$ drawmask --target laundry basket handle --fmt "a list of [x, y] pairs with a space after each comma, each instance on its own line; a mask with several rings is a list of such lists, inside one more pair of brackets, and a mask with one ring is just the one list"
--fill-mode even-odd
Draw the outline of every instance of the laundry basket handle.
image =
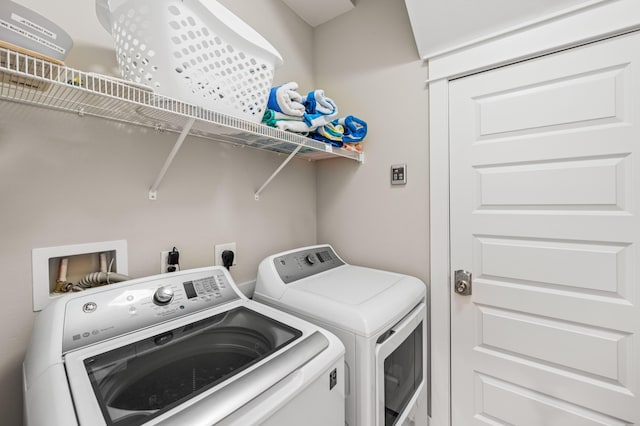
[[102, 26], [111, 34], [112, 30], [111, 26], [111, 13], [109, 7], [108, 0], [96, 0], [96, 14], [99, 21]]
[[[230, 28], [239, 36], [243, 38], [252, 44], [261, 48], [274, 56], [278, 65], [282, 65], [283, 59], [277, 49], [258, 32], [230, 11], [216, 0], [196, 0], [207, 9], [222, 22]], [[101, 1], [108, 1], [106, 0], [98, 0]]]

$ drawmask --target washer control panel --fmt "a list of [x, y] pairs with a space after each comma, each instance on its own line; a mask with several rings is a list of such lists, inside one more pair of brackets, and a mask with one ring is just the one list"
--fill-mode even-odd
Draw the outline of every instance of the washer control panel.
[[308, 248], [295, 252], [282, 255], [274, 258], [274, 265], [282, 281], [286, 284], [335, 268], [344, 264], [335, 253], [330, 246], [322, 246], [320, 247]]
[[95, 289], [73, 295], [66, 303], [63, 339], [63, 353], [72, 350], [163, 322], [229, 302], [240, 299], [230, 282], [222, 267], [212, 267], [196, 270], [179, 272], [123, 282], [114, 288]]

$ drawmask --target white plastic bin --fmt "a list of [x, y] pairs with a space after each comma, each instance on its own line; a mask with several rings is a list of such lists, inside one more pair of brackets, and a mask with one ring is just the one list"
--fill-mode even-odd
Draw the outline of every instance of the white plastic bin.
[[215, 0], [96, 0], [96, 11], [101, 24], [113, 35], [118, 62], [123, 79], [151, 86], [157, 93], [209, 109], [255, 122], [260, 122], [264, 114], [273, 79], [275, 66], [282, 63], [282, 58], [276, 49], [258, 33]]
[[73, 45], [72, 39], [62, 28], [35, 12], [10, 0], [1, 0], [0, 5], [0, 40], [60, 61], [64, 61]]

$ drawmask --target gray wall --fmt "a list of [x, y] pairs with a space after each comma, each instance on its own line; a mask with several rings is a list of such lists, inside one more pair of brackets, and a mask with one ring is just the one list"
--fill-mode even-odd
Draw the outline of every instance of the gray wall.
[[[404, 2], [383, 0], [359, 0], [355, 9], [317, 28], [314, 33], [315, 83], [338, 103], [341, 116], [353, 114], [368, 122], [368, 135], [363, 144], [365, 149], [365, 163], [361, 165], [339, 159], [318, 163], [318, 241], [331, 243], [349, 262], [414, 275], [427, 282], [429, 273], [428, 190], [428, 95], [426, 88], [427, 68], [418, 58]], [[390, 166], [397, 163], [407, 163], [407, 186], [390, 186]]]
[[[159, 273], [159, 252], [178, 246], [183, 268], [212, 265], [215, 243], [237, 242], [239, 264], [231, 272], [238, 283], [255, 279], [258, 262], [272, 252], [316, 243], [316, 179], [315, 164], [295, 159], [267, 188], [258, 202], [252, 195], [285, 158], [271, 153], [239, 148], [191, 137], [187, 139], [159, 188], [157, 201], [148, 201], [148, 190], [178, 136], [101, 120], [0, 101], [0, 263], [4, 304], [0, 314], [0, 425], [21, 425], [21, 366], [35, 316], [32, 312], [31, 252], [32, 248], [122, 239], [128, 242], [129, 275], [141, 276]], [[225, 4], [271, 41], [284, 57], [285, 65], [276, 72], [276, 83], [297, 79], [302, 85], [313, 86], [312, 52], [312, 29], [278, 0], [226, 0]], [[44, 14], [70, 32], [76, 43], [66, 63], [78, 69], [110, 73], [116, 69], [110, 38], [94, 18], [94, 1], [65, 0], [65, 6], [44, 0], [22, 0], [22, 4]]]

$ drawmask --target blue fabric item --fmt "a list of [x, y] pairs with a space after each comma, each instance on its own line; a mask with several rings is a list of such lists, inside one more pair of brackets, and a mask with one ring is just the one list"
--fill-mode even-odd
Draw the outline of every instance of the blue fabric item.
[[267, 103], [267, 108], [273, 111], [279, 111], [281, 112], [280, 106], [278, 104], [276, 95], [277, 91], [280, 86], [275, 87], [271, 88]]
[[314, 139], [322, 141], [326, 143], [330, 143], [332, 146], [340, 148], [344, 145], [343, 141], [344, 127], [340, 124], [329, 123], [329, 124], [322, 126], [318, 127], [312, 135]]
[[317, 89], [309, 92], [306, 96], [302, 98], [302, 102], [305, 107], [305, 113], [311, 114], [332, 115], [337, 113], [337, 107], [331, 98], [326, 97], [324, 91], [321, 89]]
[[302, 118], [304, 117], [297, 117], [277, 112], [267, 108], [262, 119], [262, 123], [282, 130], [286, 130], [306, 135], [314, 129], [309, 128]]
[[299, 85], [295, 82], [291, 82], [271, 88], [267, 104], [267, 108], [280, 113], [298, 117], [302, 117], [305, 112], [305, 107], [302, 103], [302, 96], [297, 91]]
[[316, 132], [312, 132], [309, 136], [314, 139], [320, 141], [331, 144], [332, 146], [340, 148], [345, 144], [341, 141], [331, 140]]
[[342, 118], [331, 121], [335, 124], [340, 124], [344, 127], [343, 142], [346, 143], [355, 143], [360, 142], [366, 137], [367, 131], [367, 123], [363, 120], [351, 115]]
[[309, 92], [301, 101], [305, 108], [304, 121], [312, 128], [316, 128], [328, 124], [337, 117], [338, 109], [335, 103], [330, 98], [326, 97], [322, 89], [318, 89]]
[[305, 113], [303, 117], [305, 122], [310, 128], [315, 129], [331, 123], [333, 117], [320, 114], [311, 114]]
[[335, 147], [341, 148], [346, 144], [361, 142], [366, 136], [367, 132], [367, 123], [363, 120], [357, 117], [351, 115], [343, 118], [333, 120], [328, 124], [317, 128], [311, 135], [313, 139], [328, 143]]

